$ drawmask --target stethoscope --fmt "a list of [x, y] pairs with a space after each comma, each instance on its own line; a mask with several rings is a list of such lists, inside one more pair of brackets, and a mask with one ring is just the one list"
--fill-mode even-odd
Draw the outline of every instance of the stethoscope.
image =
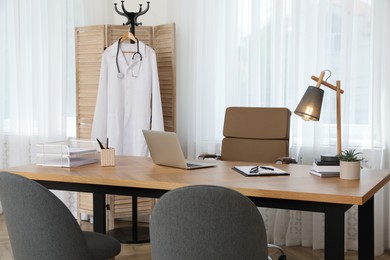
[[[118, 41], [117, 47], [116, 60], [117, 71], [118, 71], [117, 77], [120, 79], [124, 78], [124, 73], [121, 72], [119, 66], [118, 61], [118, 57], [120, 48], [121, 38]], [[136, 40], [137, 48], [137, 52], [134, 53], [132, 57], [132, 60], [134, 60], [135, 56], [138, 54], [140, 58], [140, 61], [142, 61], [142, 56], [140, 52], [139, 51], [139, 41], [136, 37], [137, 41]]]

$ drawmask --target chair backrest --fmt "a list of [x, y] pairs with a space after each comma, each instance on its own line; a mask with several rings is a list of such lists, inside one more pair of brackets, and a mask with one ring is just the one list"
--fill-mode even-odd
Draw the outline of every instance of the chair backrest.
[[225, 136], [222, 142], [221, 153], [221, 159], [228, 161], [263, 162], [274, 163], [278, 157], [287, 157], [289, 153], [290, 120], [291, 112], [286, 108], [269, 108], [247, 107], [230, 107], [226, 109], [223, 134]]
[[53, 194], [47, 189], [41, 185], [31, 180], [21, 176], [4, 172], [0, 172], [0, 200], [2, 204], [6, 223], [14, 257], [16, 260], [33, 259], [45, 259], [49, 260], [56, 259], [77, 259], [75, 260], [93, 259], [82, 232], [76, 220], [66, 206]]
[[188, 260], [211, 259], [222, 259], [226, 260], [233, 259], [267, 259], [267, 243], [265, 226], [261, 215], [253, 202], [238, 192], [224, 187], [205, 185], [196, 185], [176, 189], [168, 192], [162, 196], [152, 211], [150, 226], [150, 232], [152, 255], [153, 260], [184, 259]]

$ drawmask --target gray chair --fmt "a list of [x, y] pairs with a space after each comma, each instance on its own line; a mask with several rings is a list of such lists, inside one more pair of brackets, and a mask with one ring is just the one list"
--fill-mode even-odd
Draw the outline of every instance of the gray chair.
[[17, 260], [28, 260], [32, 259], [49, 260], [70, 260], [109, 259], [114, 257], [120, 253], [121, 249], [120, 243], [115, 239], [103, 234], [92, 232], [83, 232], [74, 217], [65, 205], [53, 194], [47, 189], [36, 182], [21, 176], [4, 172], [0, 172], [0, 200], [2, 203], [6, 223], [14, 257]]
[[267, 259], [267, 242], [265, 226], [261, 215], [253, 202], [239, 192], [223, 187], [207, 185], [196, 185], [176, 189], [165, 194], [158, 201], [152, 212], [150, 226], [150, 232], [152, 255], [152, 259], [159, 260], [183, 259], [190, 260], [208, 259], [217, 260], [241, 259], [252, 260]]

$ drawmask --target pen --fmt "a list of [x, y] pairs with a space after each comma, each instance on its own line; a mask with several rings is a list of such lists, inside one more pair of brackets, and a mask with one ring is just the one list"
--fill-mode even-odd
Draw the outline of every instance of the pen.
[[261, 166], [259, 167], [262, 169], [267, 170], [274, 171], [274, 169], [269, 167]]
[[258, 170], [259, 166], [255, 166], [250, 169], [250, 173], [258, 173]]
[[104, 147], [98, 138], [96, 138], [97, 141], [101, 149], [106, 149]]

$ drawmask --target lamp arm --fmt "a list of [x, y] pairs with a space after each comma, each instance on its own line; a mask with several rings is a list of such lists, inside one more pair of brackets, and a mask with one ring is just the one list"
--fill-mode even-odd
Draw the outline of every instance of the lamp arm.
[[[328, 81], [322, 81], [321, 79], [321, 83], [319, 83], [330, 88], [335, 91], [337, 91], [337, 87], [327, 82]], [[319, 78], [315, 76], [311, 76], [311, 79], [317, 82], [319, 82], [320, 79]], [[344, 90], [342, 89], [340, 89], [340, 93], [343, 94], [344, 92]]]
[[323, 76], [324, 78], [325, 72], [321, 70], [320, 76], [319, 78], [315, 76], [311, 76], [311, 79], [317, 82], [317, 86], [318, 88], [322, 85], [323, 85], [335, 91], [336, 91], [336, 113], [337, 139], [337, 154], [340, 154], [342, 149], [341, 148], [341, 96], [344, 92], [345, 91], [341, 89], [341, 85], [339, 80], [336, 81], [336, 86], [335, 86], [331, 84], [326, 81], [323, 81]]
[[319, 78], [318, 77], [316, 81], [317, 81], [316, 87], [319, 88], [321, 87], [322, 82], [324, 82], [323, 80], [325, 73], [325, 71], [321, 71]]

